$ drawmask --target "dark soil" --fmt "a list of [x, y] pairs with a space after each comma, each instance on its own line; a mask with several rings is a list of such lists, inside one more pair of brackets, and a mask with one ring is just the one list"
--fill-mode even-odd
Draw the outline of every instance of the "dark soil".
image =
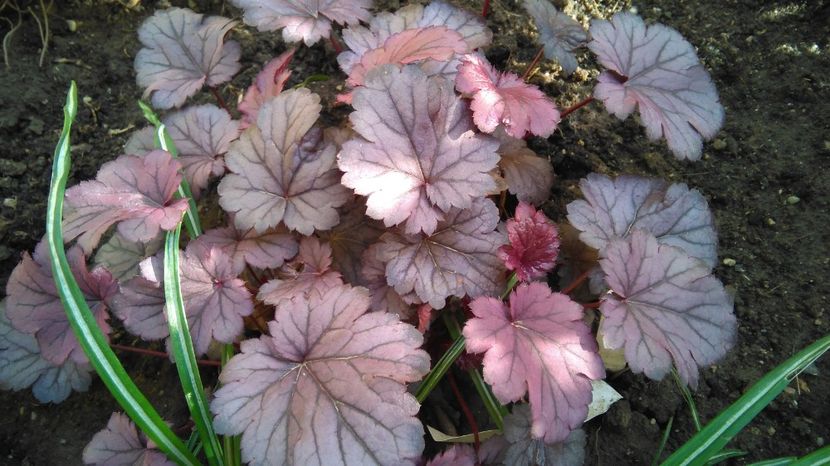
[[[646, 174], [688, 184], [705, 193], [715, 213], [721, 241], [720, 259], [734, 259], [717, 268], [716, 273], [735, 293], [735, 306], [740, 326], [737, 347], [717, 366], [704, 370], [695, 400], [703, 422], [709, 421], [774, 366], [830, 330], [826, 278], [830, 276], [830, 131], [830, 3], [823, 1], [710, 0], [697, 2], [633, 1], [648, 23], [658, 21], [677, 29], [692, 43], [713, 75], [727, 113], [725, 126], [697, 163], [676, 162], [662, 142], [649, 143], [635, 118], [620, 123], [596, 103], [571, 115], [548, 141], [532, 141], [531, 147], [550, 158], [559, 177], [547, 213], [564, 222], [564, 205], [578, 195], [577, 181], [589, 172]], [[8, 46], [9, 64], [0, 74], [0, 291], [23, 250], [31, 250], [42, 235], [50, 163], [62, 116], [60, 109], [70, 80], [76, 80], [83, 100], [73, 137], [74, 173], [69, 185], [93, 177], [99, 164], [118, 156], [131, 128], [144, 125], [134, 101], [140, 97], [131, 63], [138, 48], [135, 32], [143, 19], [168, 1], [146, 1], [131, 10], [115, 0], [70, 0], [57, 2], [49, 13], [52, 37], [43, 67], [38, 67], [40, 39], [35, 21], [27, 15]], [[0, 392], [0, 464], [79, 464], [84, 445], [118, 407], [98, 379], [88, 393], [74, 394], [60, 406], [39, 405], [28, 392]], [[688, 409], [672, 381], [655, 382], [629, 372], [610, 377], [610, 383], [625, 396], [608, 414], [588, 423], [587, 464], [650, 464], [668, 420], [675, 419], [666, 450], [672, 452], [695, 432]], [[729, 445], [748, 452], [738, 463], [810, 452], [830, 440], [830, 357], [817, 363], [817, 375], [804, 374]], [[497, 42], [486, 52], [497, 66], [521, 72], [536, 51], [535, 37], [518, 1], [494, 1], [490, 20]], [[185, 426], [187, 416], [174, 370], [166, 361], [126, 354], [124, 364], [157, 407], [177, 427]], [[597, 70], [587, 53], [576, 76], [561, 78], [555, 65], [544, 64], [533, 78], [564, 108], [589, 95]], [[228, 96], [242, 91], [262, 63], [286, 48], [279, 39], [240, 26], [233, 35], [243, 44], [243, 73], [222, 90]], [[339, 77], [330, 46], [301, 47], [295, 60], [295, 80], [320, 72]], [[631, 6], [621, 1], [598, 4], [593, 0], [558, 0], [554, 3], [583, 20]], [[190, 6], [200, 12], [239, 15], [219, 2], [190, 0]], [[330, 114], [333, 120], [346, 113], [341, 109]], [[0, 16], [16, 19], [7, 9]], [[69, 19], [78, 26], [70, 32]], [[130, 345], [128, 337], [115, 337]]]

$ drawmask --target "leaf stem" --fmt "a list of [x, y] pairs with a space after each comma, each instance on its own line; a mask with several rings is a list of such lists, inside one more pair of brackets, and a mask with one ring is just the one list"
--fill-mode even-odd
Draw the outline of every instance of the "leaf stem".
[[476, 465], [478, 462], [478, 454], [480, 447], [479, 428], [477, 423], [457, 384], [452, 371], [448, 371], [447, 376], [449, 384], [458, 402], [461, 409], [470, 425], [474, 438], [474, 447], [476, 458]]
[[581, 108], [589, 104], [594, 100], [593, 96], [590, 96], [582, 101], [570, 107], [564, 111], [560, 115], [560, 120], [565, 119], [568, 115]]
[[560, 292], [563, 294], [569, 294], [581, 285], [589, 276], [592, 270], [593, 269], [589, 268], [578, 276], [565, 288]]
[[216, 87], [212, 86], [209, 89], [211, 93], [217, 101], [217, 104], [229, 114], [232, 115], [232, 113], [229, 108], [226, 102]]
[[[165, 352], [147, 349], [145, 348], [139, 348], [125, 345], [113, 344], [108, 345], [114, 349], [128, 352], [169, 359], [169, 354]], [[205, 366], [220, 367], [221, 365], [221, 361], [201, 359], [196, 361], [199, 365]]]
[[481, 18], [485, 18], [488, 16], [490, 8], [490, 0], [484, 0], [483, 3], [481, 16], [483, 17]]
[[525, 81], [530, 77], [538, 64], [544, 52], [544, 46], [541, 46], [534, 56], [534, 57], [527, 67], [525, 71], [522, 76], [522, 80]]
[[336, 33], [335, 33], [333, 29], [329, 37], [330, 43], [332, 46], [335, 52], [338, 54], [343, 53], [344, 49]]

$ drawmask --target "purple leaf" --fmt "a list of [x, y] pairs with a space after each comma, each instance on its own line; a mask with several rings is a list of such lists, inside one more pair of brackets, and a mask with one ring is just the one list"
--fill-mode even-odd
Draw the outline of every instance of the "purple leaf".
[[477, 199], [468, 210], [451, 210], [444, 220], [438, 223], [435, 233], [430, 236], [422, 234], [411, 235], [388, 233], [382, 237], [381, 258], [386, 264], [387, 283], [403, 296], [414, 292], [420, 300], [429, 304], [436, 310], [444, 307], [446, 298], [451, 297], [498, 295], [503, 289], [505, 282], [503, 264], [496, 254], [498, 247], [506, 242], [506, 235], [496, 230], [499, 222], [498, 210], [491, 200]]
[[298, 255], [289, 266], [283, 268], [283, 278], [275, 279], [263, 284], [257, 297], [261, 301], [279, 308], [283, 303], [301, 295], [307, 295], [313, 291], [322, 293], [343, 283], [339, 273], [331, 269], [332, 260], [331, 256], [332, 252], [330, 245], [321, 242], [315, 237], [303, 237], [300, 243]]
[[[53, 364], [60, 366], [69, 358], [79, 364], [87, 364], [88, 360], [74, 334], [60, 300], [53, 278], [46, 241], [42, 240], [37, 246], [32, 257], [24, 252], [22, 261], [14, 268], [7, 285], [7, 316], [16, 330], [34, 335], [38, 342], [42, 356]], [[67, 254], [72, 273], [78, 284], [103, 334], [109, 334], [107, 304], [117, 290], [117, 284], [110, 273], [100, 266], [88, 271], [84, 256], [79, 247], [72, 247]]]
[[695, 160], [700, 158], [702, 150], [702, 139], [711, 139], [723, 124], [724, 111], [719, 101], [716, 89], [709, 74], [700, 63], [693, 47], [676, 31], [659, 23], [646, 27], [641, 17], [628, 13], [616, 13], [610, 21], [594, 20], [590, 28], [591, 40], [589, 47], [597, 56], [601, 64], [610, 70], [600, 74], [593, 96], [604, 102], [608, 111], [623, 119], [630, 115], [638, 104], [642, 122], [650, 139], [655, 140], [664, 135], [670, 148], [677, 158]]
[[294, 48], [269, 61], [257, 75], [254, 83], [248, 89], [238, 107], [242, 117], [240, 128], [244, 130], [249, 126], [256, 123], [259, 109], [267, 100], [280, 94], [292, 72], [288, 68], [295, 52]]
[[348, 192], [340, 183], [340, 174], [336, 168], [336, 149], [334, 145], [322, 142], [319, 131], [309, 131], [317, 119], [320, 111], [319, 96], [305, 89], [286, 91], [265, 103], [260, 109], [256, 126], [249, 127], [232, 145], [226, 157], [226, 164], [232, 173], [225, 176], [219, 185], [220, 203], [227, 212], [236, 212], [235, 225], [243, 231], [252, 228], [261, 233], [283, 222], [290, 229], [309, 236], [314, 230], [329, 229], [338, 223], [336, 208], [346, 203], [349, 197]]
[[734, 343], [736, 327], [732, 298], [727, 294], [722, 284], [710, 273], [710, 269], [706, 264], [675, 247], [661, 244], [650, 232], [635, 229], [627, 238], [612, 240], [606, 248], [600, 264], [606, 275], [606, 280], [613, 293], [604, 296], [600, 309], [604, 317], [599, 331], [604, 335], [604, 345], [610, 349], [624, 349], [626, 359], [632, 371], [659, 380], [669, 372], [674, 361], [681, 379], [692, 387], [697, 387], [698, 367], [712, 364], [722, 357]]
[[286, 42], [297, 42], [301, 40], [309, 47], [321, 39], [328, 38], [331, 33], [332, 22], [340, 24], [356, 24], [362, 21], [369, 21], [371, 14], [369, 10], [372, 5], [372, 0], [231, 0], [235, 6], [244, 10], [244, 22], [262, 31], [275, 31], [281, 29], [283, 38]]
[[83, 450], [83, 460], [85, 464], [112, 466], [172, 466], [176, 463], [169, 461], [163, 453], [148, 446], [148, 441], [143, 434], [139, 434], [135, 426], [125, 414], [113, 413], [109, 420], [106, 428], [95, 434], [89, 444]]
[[602, 251], [612, 239], [627, 236], [634, 228], [648, 231], [657, 237], [659, 242], [681, 248], [687, 253], [704, 261], [713, 268], [717, 261], [717, 236], [714, 225], [714, 219], [703, 196], [697, 190], [691, 190], [684, 184], [669, 184], [662, 180], [635, 176], [621, 176], [613, 180], [606, 176], [591, 173], [579, 183], [585, 200], [577, 200], [568, 205], [568, 219], [573, 226], [582, 231], [579, 238], [590, 246]]
[[95, 266], [102, 266], [109, 270], [115, 279], [122, 281], [129, 279], [137, 275], [139, 271], [139, 263], [159, 251], [162, 244], [161, 235], [145, 243], [129, 241], [117, 232], [95, 252], [94, 260]]
[[574, 52], [579, 47], [585, 45], [588, 36], [582, 25], [566, 14], [559, 11], [547, 0], [524, 0], [524, 7], [532, 17], [539, 33], [539, 43], [543, 44], [546, 58], [558, 61], [566, 74], [571, 74], [577, 69], [578, 65]]
[[383, 245], [379, 243], [371, 246], [363, 253], [363, 267], [361, 271], [366, 287], [370, 290], [371, 297], [370, 310], [378, 312], [390, 312], [398, 315], [403, 319], [409, 319], [415, 312], [415, 304], [420, 304], [420, 301], [414, 293], [409, 293], [405, 298], [399, 295], [392, 287], [387, 284], [386, 273], [386, 264], [382, 260], [382, 251]]
[[564, 294], [552, 292], [546, 284], [536, 282], [518, 286], [510, 296], [508, 307], [497, 298], [481, 297], [471, 302], [470, 307], [475, 317], [467, 321], [463, 333], [466, 339], [467, 350], [474, 353], [486, 352], [483, 362], [485, 380], [492, 386], [494, 395], [503, 403], [518, 401], [527, 393], [532, 412], [532, 436], [550, 443], [564, 441], [572, 430], [580, 426], [586, 417], [592, 396], [591, 380], [604, 379], [605, 373], [596, 342], [588, 326], [583, 322], [583, 308]]
[[241, 353], [232, 358], [220, 375], [221, 387], [210, 407], [215, 415], [214, 424], [218, 434], [242, 434], [242, 459], [252, 465], [281, 464], [413, 464], [411, 459], [419, 456], [424, 446], [423, 428], [416, 416], [419, 406], [404, 384], [421, 379], [429, 369], [429, 356], [419, 348], [423, 339], [416, 329], [388, 313], [366, 313], [370, 299], [364, 289], [336, 286], [323, 294], [311, 293], [308, 297], [298, 296], [276, 311], [275, 320], [269, 324], [271, 335], [241, 342]]
[[521, 202], [516, 209], [514, 218], [507, 221], [507, 227], [509, 244], [501, 246], [498, 250], [498, 254], [509, 270], [514, 270], [520, 281], [528, 281], [545, 276], [555, 266], [560, 244], [558, 230], [551, 220], [542, 212], [537, 210], [531, 205]]
[[516, 195], [519, 200], [536, 205], [540, 204], [549, 198], [554, 181], [553, 166], [547, 158], [540, 157], [532, 150], [528, 148], [524, 140], [508, 136], [502, 129], [497, 129], [493, 134], [501, 143], [498, 152], [501, 157], [499, 165], [510, 192]]
[[563, 442], [546, 443], [543, 439], [534, 438], [531, 433], [531, 408], [526, 404], [520, 404], [513, 407], [513, 412], [504, 418], [504, 436], [509, 445], [506, 451], [503, 464], [508, 464], [512, 466], [534, 466], [539, 465], [580, 466], [584, 463], [586, 441], [585, 434], [582, 429], [573, 430]]
[[145, 89], [144, 98], [152, 94], [151, 101], [154, 107], [164, 109], [181, 106], [187, 98], [200, 90], [204, 84], [215, 86], [230, 80], [239, 69], [240, 45], [234, 41], [224, 42], [224, 37], [237, 23], [225, 17], [213, 16], [206, 18], [188, 9], [170, 8], [158, 11], [144, 22], [138, 32], [143, 47], [136, 56], [134, 64], [137, 74], [137, 84]]
[[231, 120], [230, 115], [224, 110], [214, 105], [191, 106], [167, 116], [164, 120], [170, 135], [174, 142], [186, 177], [194, 196], [199, 196], [200, 192], [207, 186], [209, 177], [214, 176], [221, 176], [225, 171], [223, 156], [227, 151], [232, 141], [239, 137], [239, 122]]
[[93, 369], [87, 364], [77, 364], [70, 359], [58, 366], [51, 363], [41, 356], [37, 341], [32, 335], [16, 330], [6, 316], [5, 303], [3, 299], [0, 303], [0, 388], [15, 391], [31, 387], [35, 398], [42, 403], [59, 403], [65, 400], [73, 390], [83, 392], [87, 390], [91, 381], [90, 373]]
[[232, 258], [234, 270], [239, 274], [243, 271], [246, 263], [250, 265], [261, 269], [276, 268], [282, 266], [286, 259], [294, 257], [298, 251], [298, 243], [295, 237], [283, 228], [271, 229], [261, 234], [252, 229], [242, 232], [232, 227], [227, 227], [208, 230], [193, 242], [209, 248], [218, 248]]
[[143, 155], [156, 149], [155, 144], [155, 128], [151, 126], [147, 126], [138, 130], [133, 131], [125, 145], [123, 153], [133, 155]]
[[243, 317], [253, 313], [253, 299], [242, 280], [237, 278], [238, 273], [234, 269], [231, 258], [220, 249], [202, 247], [192, 242], [183, 255], [181, 263], [181, 287], [186, 313], [195, 351], [199, 355], [206, 354], [212, 339], [225, 343], [232, 343], [243, 331]]
[[63, 222], [64, 240], [68, 242], [77, 238], [77, 242], [87, 254], [91, 253], [109, 227], [118, 222], [118, 232], [129, 241], [142, 242], [151, 240], [157, 236], [160, 230], [172, 230], [178, 224], [187, 208], [187, 200], [172, 198], [181, 181], [180, 169], [182, 165], [165, 151], [157, 150], [143, 156], [123, 155], [101, 167], [95, 181], [85, 181], [67, 190], [65, 196], [67, 211]]
[[362, 138], [347, 142], [340, 153], [339, 166], [345, 173], [341, 182], [361, 195], [367, 196], [367, 216], [384, 221], [386, 227], [405, 223], [406, 232], [412, 234], [422, 231], [430, 235], [451, 208], [470, 208], [473, 200], [485, 195], [496, 186], [490, 172], [498, 163], [497, 140], [471, 132], [466, 106], [452, 89], [451, 82], [439, 77], [429, 78], [417, 67], [407, 66], [402, 69], [388, 65], [374, 69], [368, 76], [364, 87], [355, 90], [354, 101], [355, 112], [351, 113], [351, 121]]
[[560, 119], [559, 112], [554, 104], [536, 86], [525, 83], [518, 75], [509, 72], [499, 73], [481, 54], [469, 54], [462, 57], [455, 84], [460, 92], [472, 95], [471, 107], [475, 124], [482, 132], [493, 133], [500, 124], [508, 135], [518, 138], [523, 138], [527, 132], [547, 138], [553, 132]]
[[425, 466], [476, 466], [476, 453], [472, 446], [457, 444], [451, 446], [427, 462]]
[[362, 256], [368, 247], [377, 241], [384, 231], [383, 225], [378, 221], [366, 217], [365, 213], [366, 209], [365, 204], [359, 197], [355, 196], [352, 200], [340, 209], [340, 221], [337, 226], [327, 231], [318, 232], [318, 236], [329, 244], [332, 250], [333, 266], [336, 270], [340, 271], [345, 281], [353, 285], [365, 285], [364, 280], [361, 276]]
[[163, 268], [161, 255], [145, 259], [139, 264], [141, 274], [121, 284], [118, 293], [112, 300], [112, 311], [122, 322], [127, 331], [148, 341], [159, 340], [165, 338], [169, 335], [169, 329], [164, 311], [165, 299], [163, 285]]

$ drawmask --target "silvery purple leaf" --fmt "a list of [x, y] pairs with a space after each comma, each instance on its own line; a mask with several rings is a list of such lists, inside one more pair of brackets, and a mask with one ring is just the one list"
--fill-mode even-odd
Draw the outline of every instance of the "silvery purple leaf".
[[422, 336], [415, 328], [389, 313], [367, 312], [369, 298], [365, 289], [343, 286], [332, 287], [323, 294], [300, 295], [276, 310], [275, 319], [269, 325], [271, 335], [241, 342], [241, 354], [236, 354], [223, 369], [219, 379], [222, 385], [211, 404], [217, 434], [241, 435], [242, 460], [254, 466], [270, 464], [366, 464], [411, 465], [424, 449], [423, 428], [416, 416], [419, 406], [414, 397], [408, 393], [405, 384], [421, 379], [429, 370], [429, 356], [421, 350]]
[[675, 30], [660, 24], [646, 26], [641, 18], [631, 13], [616, 13], [610, 21], [594, 19], [590, 28], [591, 40], [589, 47], [597, 56], [601, 64], [608, 69], [599, 76], [593, 97], [604, 102], [607, 109], [621, 119], [626, 119], [638, 105], [642, 122], [649, 138], [654, 140], [665, 137], [669, 147], [678, 159], [698, 160], [702, 151], [702, 140], [712, 138], [722, 126], [725, 112], [719, 101], [715, 86], [710, 76], [700, 63], [694, 48]]
[[63, 223], [64, 240], [68, 242], [77, 238], [77, 242], [87, 255], [96, 247], [101, 237], [113, 224], [118, 223], [118, 231], [128, 241], [149, 241], [156, 237], [161, 230], [171, 230], [177, 226], [188, 206], [186, 199], [173, 199], [182, 178], [179, 172], [181, 164], [165, 151], [155, 150], [143, 156], [123, 155], [113, 161], [105, 163], [99, 170], [95, 180], [82, 182], [65, 191], [66, 210]]
[[143, 47], [136, 56], [134, 64], [137, 74], [137, 84], [145, 89], [144, 96], [152, 95], [151, 101], [154, 107], [164, 109], [181, 106], [188, 97], [193, 95], [205, 85], [214, 86], [230, 80], [239, 69], [240, 45], [234, 41], [223, 42], [225, 36], [237, 22], [218, 16], [205, 17], [188, 9], [170, 8], [158, 11], [143, 23], [138, 32]]
[[[6, 315], [16, 330], [34, 335], [38, 342], [42, 356], [53, 364], [60, 366], [68, 359], [80, 364], [87, 364], [88, 360], [73, 332], [54, 283], [46, 242], [42, 240], [37, 246], [33, 255], [24, 252], [22, 261], [13, 270], [7, 285]], [[108, 323], [108, 303], [117, 290], [117, 284], [110, 273], [101, 266], [88, 271], [84, 255], [78, 246], [69, 249], [67, 256], [73, 274], [101, 330], [106, 335], [111, 331]]]
[[269, 281], [261, 286], [257, 298], [267, 304], [275, 306], [279, 309], [282, 304], [298, 296], [307, 295], [312, 292], [322, 293], [329, 289], [343, 284], [340, 274], [332, 269], [332, 250], [329, 244], [320, 242], [316, 237], [303, 237], [300, 243], [298, 256], [289, 264], [282, 269], [281, 277]]
[[563, 442], [547, 443], [542, 439], [534, 438], [531, 432], [531, 410], [528, 404], [518, 404], [513, 407], [513, 412], [504, 418], [504, 436], [509, 445], [505, 453], [503, 464], [514, 466], [530, 466], [545, 465], [568, 466], [582, 466], [585, 456], [586, 436], [582, 429], [573, 430]]
[[356, 24], [362, 21], [369, 21], [371, 17], [369, 10], [372, 5], [372, 0], [231, 0], [235, 6], [244, 10], [244, 22], [262, 31], [274, 31], [282, 29], [283, 39], [287, 42], [297, 42], [301, 40], [309, 47], [321, 39], [328, 38], [331, 33], [332, 22], [340, 24]]
[[528, 148], [524, 140], [508, 136], [500, 127], [493, 135], [499, 140], [501, 144], [498, 150], [500, 156], [499, 167], [508, 186], [508, 190], [516, 196], [518, 200], [538, 205], [548, 199], [554, 182], [554, 173], [552, 163], [545, 158], [539, 156], [532, 150]]
[[143, 155], [156, 149], [155, 142], [155, 137], [156, 135], [155, 128], [151, 126], [148, 126], [143, 128], [133, 131], [130, 136], [124, 147], [123, 153], [133, 155]]
[[384, 221], [386, 227], [404, 223], [407, 234], [414, 234], [422, 231], [428, 234], [435, 232], [438, 224], [452, 208], [469, 208], [474, 200], [485, 195], [496, 187], [490, 172], [498, 164], [497, 140], [473, 132], [466, 106], [453, 90], [452, 83], [441, 77], [428, 78], [418, 67], [409, 66], [399, 69], [392, 64], [373, 69], [367, 77], [364, 87], [355, 90], [351, 121], [361, 137], [345, 143], [339, 157], [338, 165], [344, 173], [342, 183], [367, 197], [367, 216]]
[[112, 311], [122, 322], [127, 331], [148, 341], [159, 340], [165, 338], [169, 335], [169, 328], [164, 310], [165, 300], [163, 285], [163, 273], [162, 256], [158, 255], [144, 260], [139, 265], [140, 275], [130, 279], [120, 285], [118, 294], [112, 299]]
[[443, 308], [447, 297], [498, 295], [503, 289], [505, 281], [505, 269], [496, 252], [499, 247], [507, 242], [506, 234], [496, 230], [499, 222], [498, 210], [494, 203], [488, 199], [480, 198], [475, 200], [467, 210], [452, 209], [443, 221], [439, 222], [433, 235], [418, 234], [414, 235], [387, 233], [381, 238], [380, 257], [386, 264], [387, 283], [403, 296], [414, 292], [419, 299], [437, 309]]
[[182, 165], [184, 174], [194, 195], [198, 197], [200, 193], [208, 184], [208, 179], [212, 176], [221, 176], [225, 171], [223, 156], [227, 152], [230, 145], [239, 135], [239, 122], [231, 119], [230, 115], [224, 110], [211, 104], [191, 106], [171, 114], [163, 119], [178, 152], [178, 158]]
[[471, 445], [455, 444], [440, 453], [427, 462], [425, 466], [477, 466], [476, 453]]
[[689, 189], [685, 184], [670, 184], [658, 179], [624, 175], [614, 179], [598, 174], [590, 174], [579, 183], [585, 199], [571, 202], [568, 206], [568, 221], [581, 232], [580, 239], [591, 247], [603, 251], [611, 239], [628, 236], [634, 229], [646, 230], [656, 236], [659, 242], [681, 248], [690, 255], [700, 259], [713, 268], [717, 260], [717, 236], [714, 225], [714, 219], [705, 199], [698, 191]]
[[371, 297], [370, 310], [377, 312], [390, 312], [398, 315], [403, 319], [407, 319], [416, 313], [415, 305], [421, 302], [413, 292], [407, 295], [408, 300], [400, 296], [392, 287], [387, 284], [386, 273], [386, 264], [382, 259], [382, 244], [378, 243], [369, 247], [363, 254], [363, 266], [361, 273], [366, 286], [370, 292]]
[[109, 420], [106, 428], [96, 433], [84, 449], [83, 454], [83, 460], [85, 464], [108, 466], [172, 466], [176, 464], [171, 461], [161, 452], [148, 446], [148, 441], [143, 434], [138, 432], [135, 426], [125, 414], [113, 413]]
[[574, 51], [586, 43], [588, 36], [582, 25], [566, 14], [558, 10], [547, 0], [524, 0], [524, 7], [532, 17], [539, 33], [539, 43], [543, 44], [546, 58], [557, 61], [562, 67], [566, 74], [572, 74], [578, 66]]
[[585, 420], [592, 397], [591, 381], [605, 378], [604, 366], [598, 353], [596, 340], [583, 320], [583, 308], [564, 294], [552, 292], [545, 283], [520, 284], [510, 296], [508, 306], [500, 299], [489, 297], [478, 297], [469, 304], [475, 317], [467, 321], [463, 331], [468, 352], [483, 353], [484, 379], [490, 384], [497, 399], [503, 403], [516, 402], [527, 394], [532, 414], [532, 436], [550, 443], [561, 442]]
[[660, 244], [653, 234], [643, 230], [635, 230], [625, 238], [612, 240], [606, 248], [600, 264], [606, 275], [606, 282], [613, 293], [604, 296], [600, 309], [604, 317], [599, 331], [604, 335], [604, 345], [610, 349], [624, 349], [626, 359], [632, 371], [659, 380], [669, 372], [673, 361], [683, 382], [696, 388], [698, 377], [698, 367], [712, 364], [722, 357], [734, 343], [736, 327], [732, 298], [727, 294], [722, 284], [712, 275], [708, 266], [699, 260], [672, 246]]
[[91, 381], [90, 373], [93, 369], [87, 364], [77, 364], [70, 359], [58, 366], [51, 363], [41, 356], [37, 341], [32, 335], [16, 330], [6, 316], [5, 299], [0, 302], [0, 389], [18, 391], [31, 386], [36, 399], [42, 403], [59, 403], [65, 400], [73, 390], [83, 392], [87, 390]]
[[106, 267], [116, 280], [123, 281], [129, 279], [137, 275], [139, 271], [139, 263], [159, 251], [162, 244], [161, 235], [145, 243], [129, 241], [116, 231], [109, 240], [99, 247], [94, 257], [94, 264]]
[[233, 227], [225, 227], [208, 230], [194, 241], [208, 248], [213, 247], [221, 249], [224, 253], [232, 258], [234, 269], [238, 274], [244, 270], [246, 264], [262, 269], [275, 268], [282, 266], [285, 261], [295, 256], [298, 251], [298, 240], [283, 228], [270, 229], [261, 234], [252, 229], [242, 232]]
[[248, 89], [238, 105], [238, 109], [242, 115], [240, 129], [244, 130], [249, 126], [256, 123], [259, 109], [265, 101], [280, 94], [292, 73], [288, 68], [296, 50], [291, 49], [269, 61], [257, 75], [254, 83]]
[[322, 140], [320, 131], [310, 130], [317, 119], [321, 109], [319, 96], [304, 88], [284, 92], [264, 104], [260, 109], [256, 126], [249, 127], [231, 147], [226, 157], [226, 163], [231, 172], [223, 178], [219, 186], [220, 204], [227, 212], [235, 212], [235, 225], [242, 230], [253, 228], [260, 233], [283, 222], [289, 229], [309, 236], [313, 231], [332, 228], [338, 221], [337, 208], [349, 200], [349, 191], [340, 184], [340, 173], [336, 167], [336, 147]]
[[332, 250], [333, 267], [341, 273], [345, 281], [353, 285], [365, 285], [361, 272], [362, 263], [361, 258], [364, 252], [372, 244], [376, 242], [384, 231], [383, 224], [365, 215], [366, 208], [362, 198], [355, 197], [340, 209], [340, 223], [330, 230], [318, 232], [318, 236], [329, 244]]

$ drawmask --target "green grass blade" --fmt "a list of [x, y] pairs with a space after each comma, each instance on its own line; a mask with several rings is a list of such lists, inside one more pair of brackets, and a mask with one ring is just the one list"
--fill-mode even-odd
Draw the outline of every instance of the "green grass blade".
[[[222, 437], [223, 443], [223, 449], [226, 466], [241, 466], [241, 435], [234, 436], [226, 435]], [[232, 344], [225, 344], [222, 349], [221, 362], [223, 368], [234, 355], [234, 348]]]
[[416, 393], [416, 398], [419, 403], [423, 403], [431, 392], [437, 385], [455, 361], [465, 350], [465, 339], [461, 336], [455, 340], [453, 344], [442, 356], [420, 385]]
[[690, 410], [690, 413], [697, 432], [702, 431], [702, 426], [693, 396], [690, 390], [686, 384], [682, 382], [679, 375], [674, 367], [671, 372], [675, 382], [687, 404]]
[[179, 270], [179, 248], [181, 223], [177, 228], [167, 233], [164, 251], [164, 274], [165, 310], [170, 331], [170, 343], [184, 394], [193, 419], [200, 436], [208, 463], [213, 466], [224, 466], [223, 454], [218, 438], [213, 429], [211, 415], [200, 376], [187, 321], [181, 289]]
[[756, 462], [750, 464], [747, 466], [788, 466], [792, 464], [792, 463], [799, 458], [793, 457], [782, 457], [778, 458], [770, 459]]
[[673, 425], [674, 416], [671, 416], [668, 421], [656, 453], [652, 460], [651, 465], [656, 466], [658, 463], [659, 459], [662, 454], [664, 450], [671, 432], [671, 429]]
[[740, 398], [710, 422], [697, 434], [667, 459], [663, 465], [702, 465], [715, 455], [762, 410], [776, 397], [781, 393], [795, 376], [830, 349], [830, 335], [826, 335], [768, 373]]
[[798, 459], [789, 464], [792, 466], [819, 466], [830, 465], [830, 446], [826, 446], [815, 451], [808, 455]]
[[718, 453], [709, 458], [709, 459], [706, 463], [707, 466], [713, 466], [719, 464], [728, 459], [736, 458], [744, 456], [748, 454], [748, 452], [742, 450], [732, 449], [728, 449], [730, 450], [725, 450]]
[[71, 125], [77, 113], [77, 87], [73, 80], [71, 84], [64, 109], [64, 122], [62, 132], [55, 153], [47, 210], [47, 239], [55, 284], [72, 329], [89, 360], [101, 379], [126, 413], [147, 436], [173, 461], [182, 465], [199, 465], [198, 460], [188, 450], [182, 441], [171, 430], [132, 381], [109, 346], [106, 338], [98, 326], [72, 274], [66, 257], [61, 227], [64, 193], [71, 165], [70, 146]]

